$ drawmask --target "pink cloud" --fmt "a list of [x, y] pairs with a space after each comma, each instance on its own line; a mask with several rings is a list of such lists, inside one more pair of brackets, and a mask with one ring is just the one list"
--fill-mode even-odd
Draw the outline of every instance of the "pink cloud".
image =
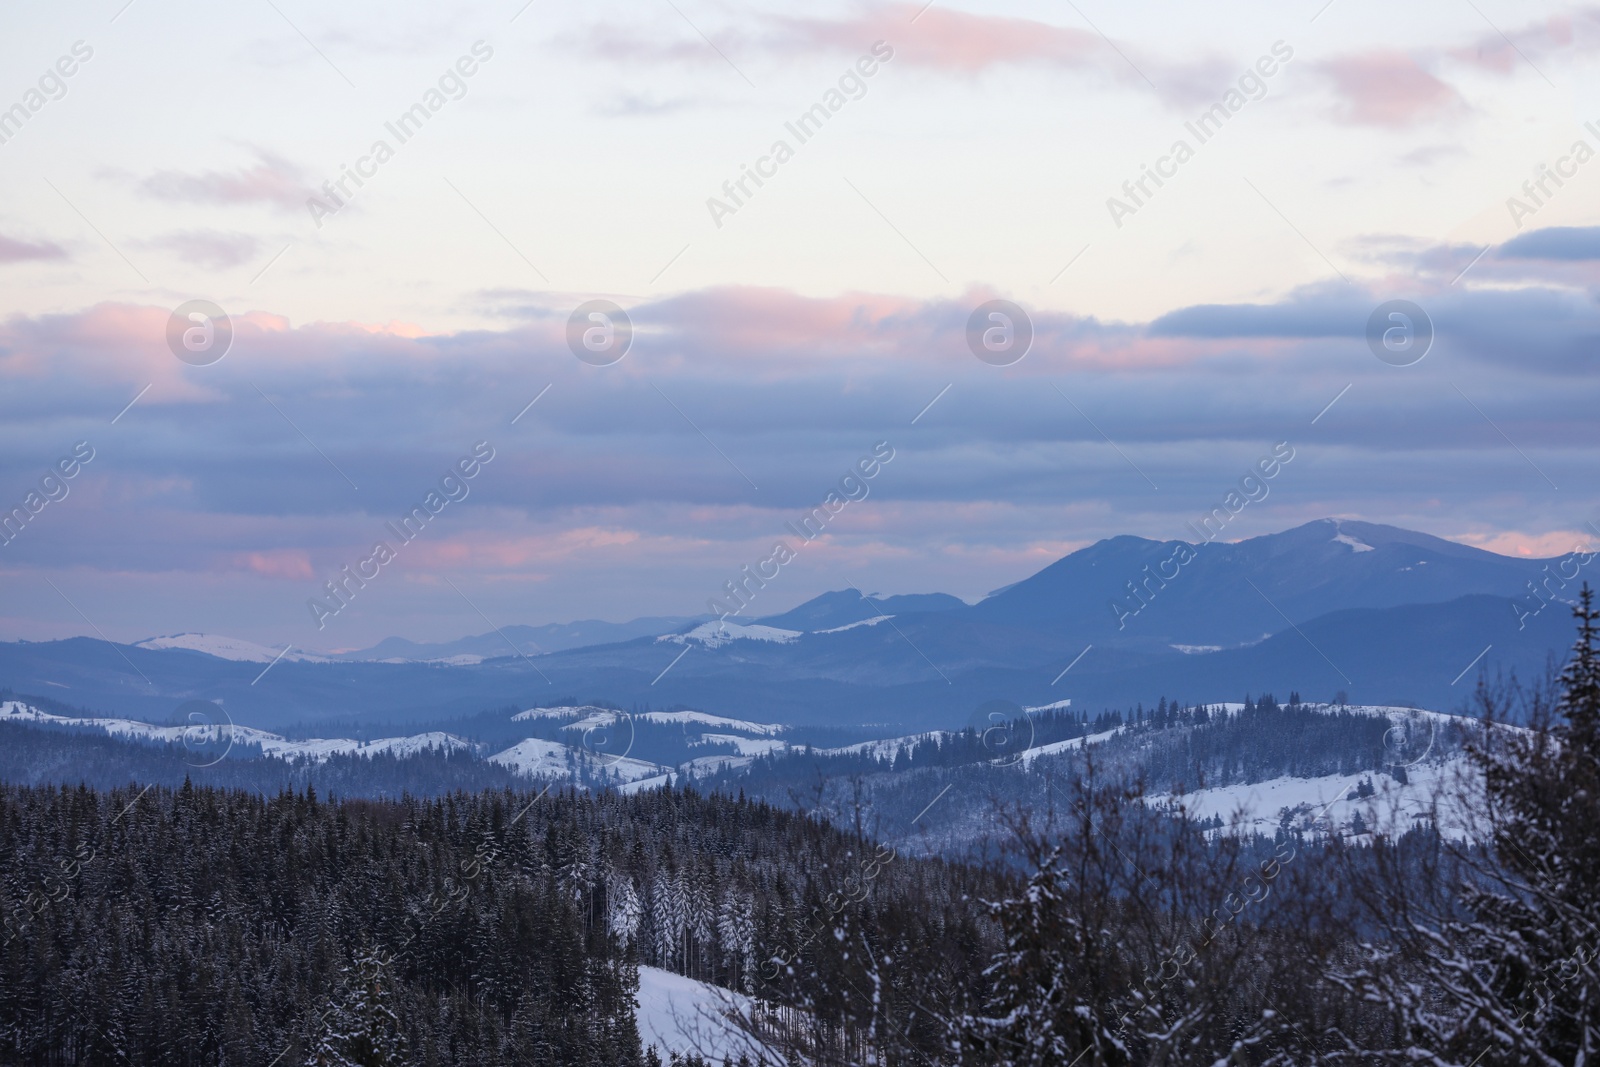
[[308, 193], [309, 183], [301, 169], [287, 160], [265, 151], [258, 151], [256, 164], [231, 171], [212, 171], [194, 173], [172, 170], [159, 172], [139, 182], [138, 188], [146, 194], [159, 199], [187, 204], [198, 203], [227, 205], [263, 203], [285, 209], [302, 210]]
[[[1102, 70], [1123, 81], [1143, 83], [1143, 76], [1094, 32], [1086, 28], [1056, 25], [1031, 19], [957, 11], [938, 5], [896, 3], [870, 6], [846, 17], [770, 17], [763, 28], [750, 33], [732, 29], [708, 30], [720, 50], [734, 57], [756, 50], [786, 56], [833, 52], [851, 60], [871, 53], [876, 42], [894, 49], [889, 65], [909, 65], [971, 76], [1000, 66], [1031, 63], [1070, 69]], [[613, 59], [640, 59], [703, 63], [717, 62], [716, 56], [697, 35], [684, 34], [667, 40], [626, 26], [600, 25], [591, 31], [587, 43], [592, 50]], [[1141, 69], [1152, 73], [1162, 97], [1172, 103], [1195, 99], [1201, 82], [1208, 96], [1229, 65], [1212, 59], [1190, 60], [1177, 67], [1142, 58]]]
[[[964, 331], [972, 308], [999, 294], [977, 287], [955, 300], [920, 301], [874, 294], [849, 293], [819, 299], [784, 290], [748, 287], [726, 287], [693, 292], [631, 309], [636, 324], [665, 329], [660, 350], [682, 363], [735, 362], [741, 372], [771, 375], [811, 374], [819, 361], [853, 363], [863, 367], [889, 361], [921, 366], [934, 359], [963, 365], [972, 361]], [[1055, 373], [1066, 363], [1079, 370], [1131, 371], [1165, 369], [1196, 363], [1220, 351], [1269, 355], [1283, 346], [1271, 340], [1210, 342], [1193, 339], [1147, 336], [1142, 327], [1032, 309], [1035, 339], [1030, 354], [1013, 371], [1023, 375]]]
[[1499, 554], [1525, 558], [1553, 558], [1575, 551], [1593, 552], [1597, 539], [1592, 531], [1554, 531], [1538, 534], [1512, 530], [1493, 533], [1466, 533], [1450, 535], [1451, 539]]
[[265, 552], [253, 552], [241, 554], [234, 559], [235, 565], [256, 574], [268, 577], [300, 581], [311, 580], [316, 576], [306, 552], [298, 550], [273, 550]]
[[895, 58], [902, 62], [971, 74], [998, 65], [1021, 62], [1040, 62], [1077, 68], [1095, 63], [1104, 44], [1090, 31], [1055, 26], [1029, 19], [974, 14], [933, 6], [924, 8], [906, 3], [876, 8], [850, 19], [782, 19], [785, 32], [773, 47], [780, 51], [807, 51], [820, 48], [866, 52], [873, 41], [883, 40], [896, 49]]
[[1590, 7], [1563, 13], [1513, 29], [1503, 36], [1498, 31], [1488, 31], [1468, 45], [1451, 50], [1448, 54], [1455, 60], [1502, 75], [1510, 75], [1521, 64], [1534, 63], [1568, 49], [1579, 55], [1591, 54], [1600, 43], [1600, 8]]
[[49, 242], [27, 242], [0, 235], [0, 263], [8, 263], [43, 260], [66, 259], [68, 254], [59, 246]]
[[1460, 95], [1450, 86], [1424, 69], [1411, 56], [1395, 51], [1377, 51], [1325, 62], [1321, 68], [1330, 78], [1344, 106], [1340, 118], [1349, 123], [1399, 128], [1409, 126], [1462, 105]]

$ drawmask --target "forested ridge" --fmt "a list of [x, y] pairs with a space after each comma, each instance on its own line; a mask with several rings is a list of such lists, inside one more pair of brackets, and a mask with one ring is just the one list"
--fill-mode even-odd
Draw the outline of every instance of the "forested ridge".
[[[1238, 783], [1268, 773], [1349, 773], [1349, 792], [1364, 796], [1388, 746], [1389, 719], [1252, 700], [1239, 712], [1170, 704], [1134, 718], [1108, 743], [1020, 774], [990, 761], [959, 795], [942, 747], [817, 780], [821, 807], [672, 788], [637, 793], [494, 790], [392, 799], [329, 799], [312, 787], [267, 794], [194, 784], [111, 789], [0, 785], [0, 886], [6, 918], [0, 957], [0, 1062], [24, 1064], [453, 1064], [648, 1065], [633, 1004], [640, 966], [661, 967], [725, 990], [726, 1024], [751, 1062], [859, 1067], [1180, 1067], [1382, 1064], [1466, 1067], [1492, 1063], [1561, 1067], [1600, 1062], [1600, 619], [1585, 590], [1573, 653], [1559, 677], [1533, 684], [1479, 682], [1476, 725], [1427, 743], [1461, 773], [1435, 779], [1459, 806], [1463, 822], [1432, 815], [1389, 831], [1323, 821], [1280, 821], [1270, 834], [1241, 834], [1149, 796], [1147, 778], [1175, 783], [1198, 770]], [[984, 818], [1005, 847], [983, 865], [909, 856], [874, 837], [875, 807], [915, 796], [923, 817]], [[980, 790], [998, 782], [1043, 782], [1038, 797]], [[956, 736], [949, 754], [972, 748], [977, 732]]]
[[[751, 803], [666, 789], [637, 796], [494, 792], [421, 800], [328, 802], [311, 791], [265, 796], [186, 785], [116, 791], [0, 786], [0, 867], [6, 911], [6, 944], [0, 955], [0, 1057], [15, 1063], [261, 1064], [298, 1062], [640, 1064], [630, 999], [640, 962], [751, 991], [761, 980], [757, 964], [801, 939], [808, 920], [864, 861], [861, 843], [811, 818]], [[1002, 885], [996, 877], [939, 862], [898, 859], [874, 872], [863, 920], [874, 933], [957, 988], [969, 988], [994, 946], [996, 929], [972, 902]]]

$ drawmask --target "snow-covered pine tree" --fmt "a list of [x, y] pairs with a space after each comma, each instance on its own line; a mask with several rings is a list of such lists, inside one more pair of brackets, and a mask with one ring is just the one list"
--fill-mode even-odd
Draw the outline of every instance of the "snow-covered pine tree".
[[308, 1061], [316, 1067], [401, 1067], [409, 1063], [399, 1019], [393, 1008], [387, 963], [381, 955], [368, 951], [352, 964], [341, 968], [342, 990], [331, 1009], [323, 1018]]
[[607, 887], [608, 923], [609, 930], [624, 945], [634, 941], [638, 934], [643, 906], [631, 876], [624, 872], [615, 872], [608, 881]]
[[668, 871], [659, 867], [652, 882], [649, 904], [652, 930], [654, 934], [653, 954], [656, 965], [672, 970], [680, 970], [685, 926], [685, 916], [681, 870]]
[[717, 918], [717, 933], [730, 986], [747, 993], [754, 991], [755, 924], [751, 903], [748, 897], [736, 889], [730, 888], [725, 893]]
[[[1478, 697], [1484, 720], [1483, 737], [1468, 751], [1482, 782], [1473, 813], [1489, 848], [1437, 846], [1438, 861], [1381, 863], [1378, 874], [1353, 883], [1383, 934], [1362, 947], [1360, 968], [1332, 971], [1334, 981], [1380, 1013], [1380, 1023], [1340, 1036], [1345, 1049], [1319, 1062], [1418, 1063], [1455, 1067], [1481, 1063], [1531, 1064], [1540, 1067], [1596, 1063], [1600, 1058], [1600, 646], [1600, 614], [1586, 585], [1574, 610], [1580, 632], [1553, 699], [1545, 692], [1479, 686]], [[1520, 702], [1530, 724], [1524, 729], [1506, 729], [1503, 723]]]

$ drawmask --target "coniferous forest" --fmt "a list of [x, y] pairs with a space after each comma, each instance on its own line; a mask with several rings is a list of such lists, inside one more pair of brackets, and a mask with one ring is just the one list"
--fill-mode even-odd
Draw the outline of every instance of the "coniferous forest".
[[[993, 1065], [1590, 1063], [1600, 1036], [1600, 619], [1586, 593], [1570, 660], [1547, 684], [1480, 684], [1477, 722], [1455, 737], [1457, 813], [1376, 828], [1285, 820], [1273, 833], [1232, 832], [1171, 802], [1150, 803], [1144, 773], [1086, 748], [1042, 804], [993, 795], [989, 811], [1005, 849], [959, 862], [899, 851], [853, 821], [730, 792], [668, 787], [634, 793], [502, 788], [382, 799], [198, 785], [0, 786], [0, 869], [6, 909], [0, 960], [0, 1062], [23, 1064], [654, 1064], [661, 1056], [641, 1041], [638, 997], [645, 967], [703, 982], [721, 1036], [701, 1049], [708, 1063]], [[1174, 704], [1136, 725], [1156, 781], [1197, 766], [1244, 778], [1315, 759], [1288, 738], [1370, 731], [1370, 723], [1262, 699], [1228, 721]], [[1353, 773], [1351, 796], [1375, 795], [1365, 762], [1330, 751], [1314, 767]], [[949, 771], [921, 748], [894, 773]]]

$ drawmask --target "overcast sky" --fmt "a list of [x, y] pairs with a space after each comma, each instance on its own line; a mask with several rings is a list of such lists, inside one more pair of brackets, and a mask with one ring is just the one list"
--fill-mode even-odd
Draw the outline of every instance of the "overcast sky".
[[[1178, 538], [1278, 441], [1296, 456], [1227, 529], [1230, 540], [1333, 515], [1401, 525], [1515, 554], [1556, 555], [1595, 533], [1600, 139], [1600, 9], [1487, 0], [1402, 6], [1357, 0], [1263, 3], [724, 4], [703, 2], [394, 4], [102, 2], [9, 7], [0, 54], [0, 510], [19, 508], [80, 441], [94, 451], [0, 550], [0, 639], [214, 632], [303, 649], [359, 648], [391, 634], [436, 641], [507, 624], [699, 612], [883, 440], [895, 456], [763, 592], [756, 613], [777, 612], [828, 588], [982, 595], [1106, 535]], [[968, 348], [968, 316], [989, 299], [1013, 300], [1032, 318], [1032, 350], [1010, 367], [980, 362]], [[628, 309], [633, 346], [607, 367], [579, 361], [568, 345], [568, 316], [592, 298]], [[225, 358], [202, 367], [178, 360], [167, 341], [175, 308], [195, 299], [220, 306], [234, 335]], [[1375, 308], [1400, 299], [1422, 307], [1435, 337], [1421, 361], [1379, 360], [1366, 337]], [[408, 545], [386, 530], [480, 441], [494, 456]], [[396, 554], [344, 610], [318, 630], [306, 601], [384, 540]]]

